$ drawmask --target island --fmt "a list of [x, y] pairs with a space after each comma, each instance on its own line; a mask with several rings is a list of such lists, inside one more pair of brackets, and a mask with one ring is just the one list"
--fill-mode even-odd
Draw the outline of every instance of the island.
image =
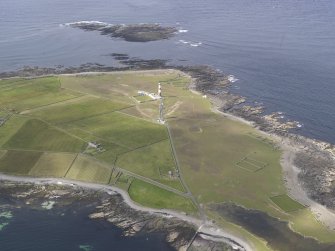
[[[166, 217], [178, 218], [190, 224], [193, 231], [187, 233], [187, 237], [175, 244], [178, 234], [168, 234], [167, 238], [178, 250], [202, 250], [196, 240], [198, 236], [211, 241], [228, 244], [225, 250], [335, 250], [335, 232], [316, 217], [309, 204], [294, 198], [288, 189], [285, 171], [293, 164], [289, 147], [283, 147], [283, 138], [260, 131], [249, 122], [216, 109], [214, 99], [196, 89], [196, 79], [182, 71], [173, 69], [77, 73], [25, 78], [17, 77], [0, 80], [0, 171], [2, 180], [24, 184], [22, 189], [35, 183], [37, 194], [41, 193], [41, 183], [50, 187], [44, 193], [51, 193], [56, 188], [70, 190], [72, 186], [108, 192], [113, 191], [123, 196], [99, 207], [89, 218], [104, 218], [122, 226], [107, 210], [123, 200], [135, 211], [149, 212]], [[137, 224], [136, 220], [129, 221], [134, 233], [145, 229], [145, 225]], [[57, 198], [45, 204], [46, 208], [60, 202], [64, 193], [59, 192]], [[0, 190], [16, 194], [14, 187], [4, 185]]]
[[109, 37], [122, 39], [129, 42], [146, 42], [162, 40], [168, 39], [174, 36], [178, 31], [178, 29], [174, 27], [168, 27], [162, 26], [158, 24], [127, 24], [129, 25], [121, 24], [110, 24], [102, 22], [96, 21], [81, 21], [65, 24], [68, 26], [86, 31], [98, 31], [102, 35], [109, 36]]

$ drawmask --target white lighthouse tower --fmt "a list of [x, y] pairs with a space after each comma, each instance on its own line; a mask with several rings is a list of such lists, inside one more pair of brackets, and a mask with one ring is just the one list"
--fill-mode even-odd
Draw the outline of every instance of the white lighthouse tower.
[[162, 97], [162, 92], [161, 85], [162, 84], [158, 83], [158, 95], [161, 99]]

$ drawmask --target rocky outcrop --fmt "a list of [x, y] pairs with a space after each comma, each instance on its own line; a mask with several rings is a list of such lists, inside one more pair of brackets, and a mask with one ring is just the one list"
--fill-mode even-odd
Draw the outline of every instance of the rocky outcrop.
[[106, 23], [102, 22], [90, 21], [82, 21], [66, 24], [69, 26], [87, 31], [98, 31], [102, 35], [106, 35], [115, 38], [119, 38], [129, 42], [145, 42], [161, 40], [168, 39], [174, 36], [178, 30], [173, 27], [164, 27], [158, 24], [146, 24], [116, 25]]
[[310, 198], [319, 203], [326, 206], [331, 209], [335, 210], [335, 165], [333, 160], [329, 153], [324, 152], [310, 149], [306, 149], [305, 151], [302, 151], [297, 154], [295, 160], [295, 165], [299, 167], [300, 171], [299, 176], [298, 176], [301, 183]]

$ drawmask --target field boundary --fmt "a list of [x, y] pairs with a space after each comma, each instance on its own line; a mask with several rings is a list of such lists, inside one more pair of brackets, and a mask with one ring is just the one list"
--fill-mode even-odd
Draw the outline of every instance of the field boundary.
[[[307, 208], [307, 206], [302, 204], [289, 196], [288, 194], [279, 194], [281, 195], [277, 195], [270, 197], [269, 196], [269, 200], [278, 208], [286, 213], [289, 213], [294, 212]], [[290, 202], [295, 204], [296, 208], [295, 209], [287, 210], [284, 209], [284, 205], [280, 206], [280, 202], [276, 203], [273, 199], [281, 197], [285, 197], [289, 198]]]
[[[235, 163], [235, 167], [236, 166], [244, 170], [251, 172], [257, 172], [263, 169], [269, 165], [268, 163], [261, 161], [257, 160], [253, 158], [248, 157], [248, 155], [245, 156]], [[244, 163], [245, 163], [254, 167], [256, 168], [254, 169], [248, 168], [242, 165]]]

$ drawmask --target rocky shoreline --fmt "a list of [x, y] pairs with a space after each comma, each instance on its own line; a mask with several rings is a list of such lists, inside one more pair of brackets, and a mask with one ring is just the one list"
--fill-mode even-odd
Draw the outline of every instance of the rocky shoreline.
[[[18, 208], [27, 207], [39, 210], [47, 209], [49, 210], [53, 209], [61, 211], [74, 205], [79, 206], [93, 206], [93, 210], [87, 217], [93, 220], [104, 220], [111, 223], [121, 229], [124, 236], [135, 236], [144, 233], [158, 233], [165, 236], [165, 240], [170, 246], [176, 250], [200, 250], [244, 250], [235, 247], [241, 247], [228, 239], [222, 241], [222, 237], [215, 240], [208, 238], [202, 236], [195, 225], [189, 222], [169, 214], [152, 210], [144, 211], [135, 209], [130, 206], [122, 195], [111, 188], [108, 191], [101, 188], [98, 189], [80, 184], [67, 183], [59, 181], [43, 180], [26, 180], [18, 178], [2, 177], [0, 183], [0, 199], [7, 201], [7, 205], [0, 205], [7, 208], [12, 207]], [[211, 236], [207, 232], [205, 236]]]

